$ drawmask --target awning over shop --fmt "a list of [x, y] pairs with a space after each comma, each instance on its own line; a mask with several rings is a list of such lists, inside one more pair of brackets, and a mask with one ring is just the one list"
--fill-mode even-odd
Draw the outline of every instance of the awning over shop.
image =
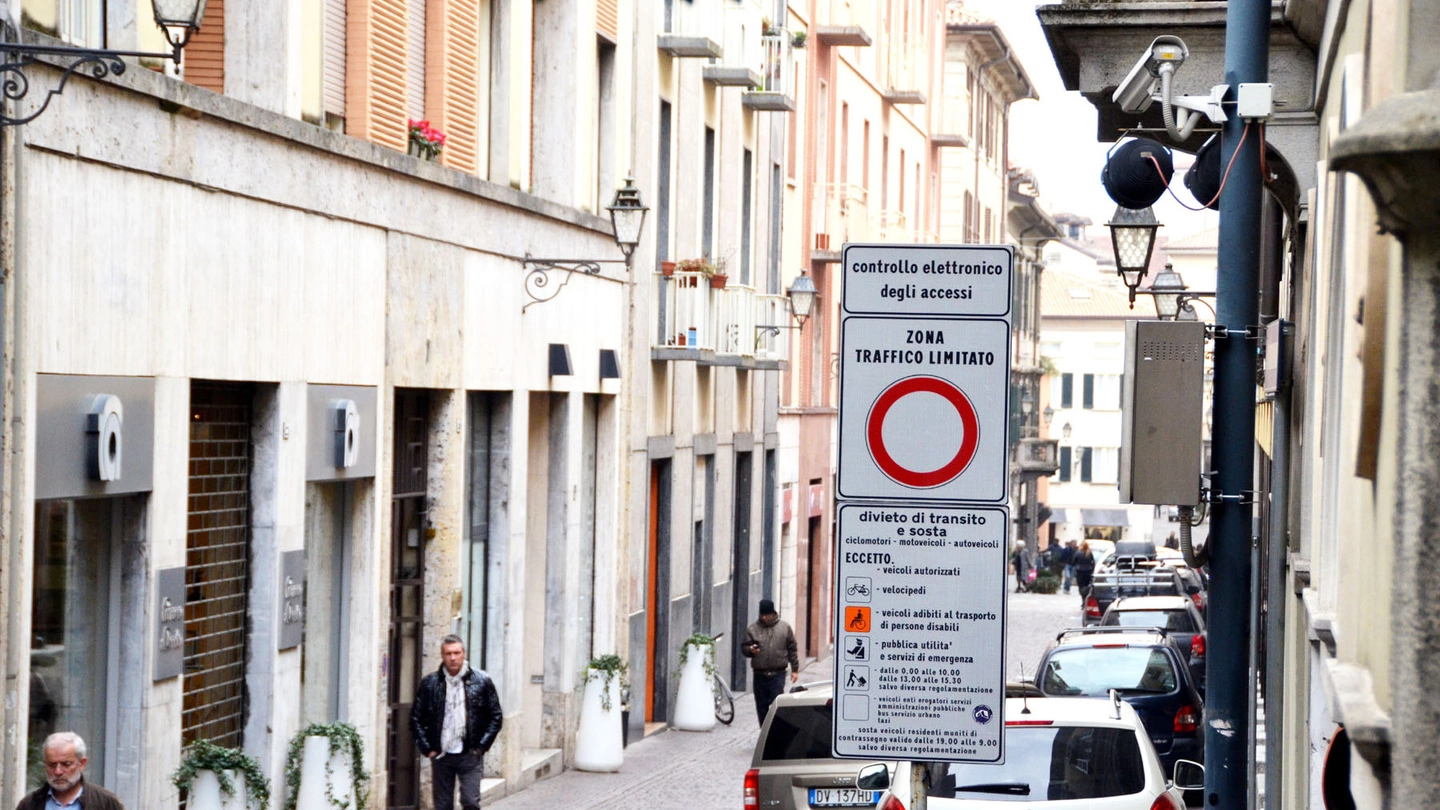
[[1071, 514], [1077, 512], [1077, 510], [1063, 508], [1053, 507], [1049, 516], [1049, 522], [1053, 524], [1064, 524], [1068, 522], [1072, 519]]
[[1128, 510], [1122, 509], [1082, 509], [1082, 523], [1087, 526], [1103, 526], [1128, 527]]

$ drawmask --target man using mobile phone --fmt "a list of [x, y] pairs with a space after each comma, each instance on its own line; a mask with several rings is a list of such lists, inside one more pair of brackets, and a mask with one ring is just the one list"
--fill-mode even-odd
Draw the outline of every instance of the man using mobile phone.
[[754, 693], [758, 721], [762, 726], [772, 703], [784, 690], [787, 663], [791, 682], [798, 680], [799, 666], [797, 645], [793, 631], [788, 624], [780, 619], [772, 600], [762, 599], [759, 604], [759, 620], [748, 627], [741, 653], [750, 659], [754, 678]]

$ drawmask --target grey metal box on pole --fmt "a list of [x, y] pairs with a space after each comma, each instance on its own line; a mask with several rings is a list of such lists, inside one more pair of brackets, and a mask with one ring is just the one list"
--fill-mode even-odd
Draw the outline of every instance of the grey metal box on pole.
[[1192, 506], [1199, 503], [1204, 399], [1205, 324], [1197, 321], [1126, 321], [1126, 359], [1122, 390], [1122, 435], [1120, 452], [1119, 485], [1121, 502], [1160, 505]]

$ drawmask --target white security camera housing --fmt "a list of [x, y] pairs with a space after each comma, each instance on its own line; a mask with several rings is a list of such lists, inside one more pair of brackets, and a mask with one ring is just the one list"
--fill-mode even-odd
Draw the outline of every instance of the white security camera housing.
[[1180, 38], [1172, 35], [1162, 35], [1155, 39], [1145, 53], [1120, 84], [1112, 96], [1112, 102], [1116, 103], [1124, 113], [1136, 114], [1145, 112], [1156, 98], [1163, 69], [1172, 73], [1180, 67], [1188, 56], [1188, 50]]

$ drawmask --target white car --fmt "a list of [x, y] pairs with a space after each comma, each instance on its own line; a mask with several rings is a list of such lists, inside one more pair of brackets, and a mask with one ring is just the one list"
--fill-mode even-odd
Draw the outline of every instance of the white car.
[[[1203, 789], [1203, 766], [1185, 759], [1176, 763], [1174, 782], [1168, 781], [1158, 756], [1133, 708], [1112, 694], [1111, 700], [1079, 698], [1008, 698], [1006, 704], [1005, 762], [1000, 764], [929, 763], [930, 783], [927, 802], [931, 810], [1017, 810], [1015, 805], [1034, 805], [1056, 810], [1185, 810], [1183, 791]], [[883, 790], [875, 810], [907, 810], [913, 806], [911, 762], [901, 762], [893, 768], [880, 762], [860, 769], [856, 787]]]

